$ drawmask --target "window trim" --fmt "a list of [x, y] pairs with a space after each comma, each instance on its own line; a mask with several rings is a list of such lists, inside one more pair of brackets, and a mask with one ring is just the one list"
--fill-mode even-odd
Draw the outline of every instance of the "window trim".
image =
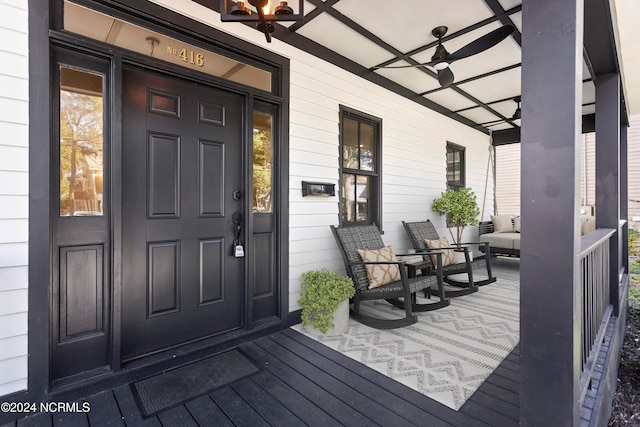
[[[456, 189], [462, 188], [466, 186], [466, 147], [464, 146], [447, 141], [445, 158], [446, 164], [446, 183], [447, 189]], [[451, 149], [460, 153], [460, 181], [453, 183], [449, 181], [449, 169], [448, 154]]]
[[[339, 185], [340, 193], [338, 218], [340, 226], [349, 225], [365, 225], [376, 224], [381, 231], [382, 229], [382, 119], [380, 118], [340, 104], [339, 109]], [[343, 122], [345, 117], [369, 124], [373, 126], [375, 134], [373, 171], [345, 168], [343, 160], [344, 139]], [[376, 181], [370, 190], [369, 201], [370, 210], [369, 215], [369, 221], [355, 222], [349, 221], [345, 221], [343, 217], [343, 176], [346, 172], [351, 174], [371, 177]]]

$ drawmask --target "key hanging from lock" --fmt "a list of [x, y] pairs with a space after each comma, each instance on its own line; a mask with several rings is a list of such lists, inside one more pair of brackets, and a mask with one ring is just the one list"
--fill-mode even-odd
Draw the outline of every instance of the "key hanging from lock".
[[233, 223], [237, 226], [233, 243], [233, 255], [237, 258], [241, 258], [245, 256], [244, 249], [240, 239], [242, 229], [241, 224], [241, 215], [239, 212], [235, 212], [232, 216]]

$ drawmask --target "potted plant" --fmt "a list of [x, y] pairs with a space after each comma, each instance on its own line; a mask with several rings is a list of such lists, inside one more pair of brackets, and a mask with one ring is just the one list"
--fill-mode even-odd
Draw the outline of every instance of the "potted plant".
[[[301, 293], [298, 304], [302, 309], [301, 316], [303, 328], [313, 323], [314, 327], [324, 334], [331, 328], [340, 333], [345, 331], [348, 323], [348, 299], [355, 295], [355, 288], [351, 279], [337, 274], [326, 269], [309, 271], [302, 274]], [[334, 327], [334, 313], [336, 313], [336, 318], [340, 317], [340, 322], [336, 321], [338, 327]]]
[[[442, 193], [440, 197], [434, 200], [432, 204], [432, 210], [437, 213], [445, 216], [448, 228], [452, 238], [456, 246], [460, 246], [462, 242], [462, 233], [465, 226], [470, 225], [474, 226], [478, 224], [478, 217], [480, 213], [477, 203], [475, 194], [469, 187], [463, 187], [456, 190], [450, 189]], [[456, 236], [454, 236], [452, 229], [455, 227], [457, 231]]]

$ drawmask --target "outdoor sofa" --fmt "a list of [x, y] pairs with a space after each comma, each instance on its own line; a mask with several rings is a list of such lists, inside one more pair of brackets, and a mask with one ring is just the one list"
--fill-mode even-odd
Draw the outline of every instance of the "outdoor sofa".
[[[521, 220], [520, 216], [508, 215], [491, 215], [491, 221], [481, 221], [479, 224], [479, 242], [489, 242], [490, 255], [498, 255], [516, 257], [520, 257], [520, 238]], [[581, 234], [583, 235], [592, 231], [595, 229], [595, 218], [592, 213], [592, 208], [588, 206], [581, 208]], [[485, 253], [484, 246], [480, 245], [480, 250]]]

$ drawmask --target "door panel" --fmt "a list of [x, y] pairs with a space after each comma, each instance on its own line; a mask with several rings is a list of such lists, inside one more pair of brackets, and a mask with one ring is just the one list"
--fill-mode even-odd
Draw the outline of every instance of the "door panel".
[[233, 191], [242, 188], [242, 129], [243, 97], [190, 83], [126, 68], [123, 74], [123, 305], [122, 353], [124, 361], [152, 352], [241, 327], [245, 304], [244, 258], [235, 258], [231, 252], [235, 229], [231, 214], [242, 211], [242, 201], [233, 200]]

